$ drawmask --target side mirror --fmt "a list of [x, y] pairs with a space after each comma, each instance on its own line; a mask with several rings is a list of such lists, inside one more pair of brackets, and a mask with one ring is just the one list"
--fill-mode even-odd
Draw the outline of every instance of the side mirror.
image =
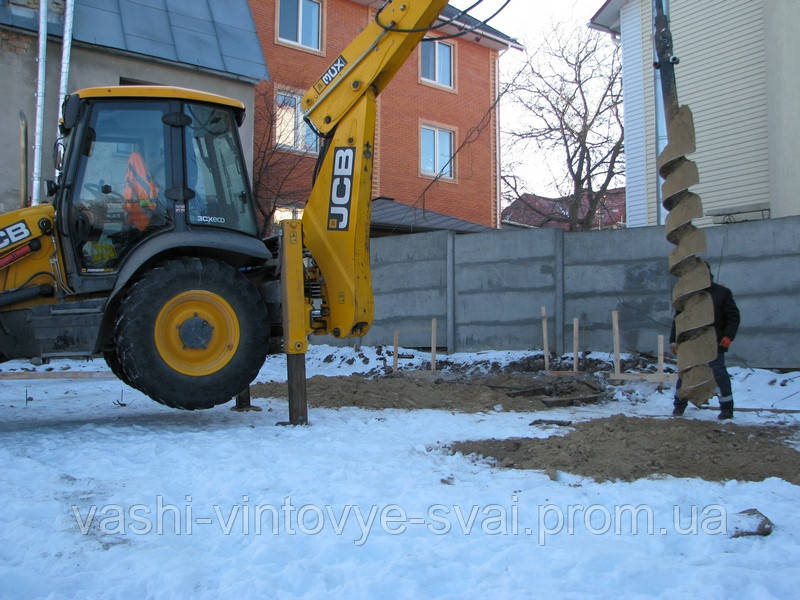
[[81, 104], [81, 100], [79, 96], [72, 94], [65, 97], [62, 107], [62, 118], [60, 126], [66, 132], [70, 131], [77, 123]]
[[53, 160], [56, 171], [62, 171], [66, 149], [63, 140], [63, 138], [59, 138], [55, 143], [53, 151]]
[[46, 180], [46, 186], [47, 196], [52, 197], [56, 194], [59, 189], [59, 185], [52, 180]]

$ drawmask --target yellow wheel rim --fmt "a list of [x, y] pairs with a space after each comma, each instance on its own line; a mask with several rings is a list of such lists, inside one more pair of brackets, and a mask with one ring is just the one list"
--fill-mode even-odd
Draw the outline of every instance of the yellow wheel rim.
[[189, 290], [176, 295], [163, 306], [156, 319], [154, 335], [156, 348], [160, 356], [171, 369], [190, 376], [204, 376], [212, 374], [223, 368], [233, 357], [237, 351], [240, 339], [239, 321], [233, 308], [224, 298], [217, 294], [204, 290]]

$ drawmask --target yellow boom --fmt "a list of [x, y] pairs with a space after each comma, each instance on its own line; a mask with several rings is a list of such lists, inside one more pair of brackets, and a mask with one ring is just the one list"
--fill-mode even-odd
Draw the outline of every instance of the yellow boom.
[[[377, 96], [407, 59], [446, 4], [448, 0], [392, 0], [379, 10], [373, 22], [357, 36], [307, 92], [302, 101], [307, 121], [325, 138], [318, 172], [301, 221], [285, 221], [283, 232], [284, 256], [282, 266], [285, 350], [289, 356], [290, 420], [294, 423], [291, 406], [305, 405], [304, 353], [307, 349], [307, 335], [311, 333], [347, 337], [364, 336], [373, 321], [373, 302], [369, 258], [370, 209]], [[310, 252], [311, 264], [304, 264], [296, 250], [297, 232], [302, 231], [302, 244]], [[294, 392], [297, 402], [293, 401], [292, 380], [304, 383]], [[315, 307], [313, 293], [318, 293], [322, 301]], [[294, 371], [302, 369], [302, 378]]]

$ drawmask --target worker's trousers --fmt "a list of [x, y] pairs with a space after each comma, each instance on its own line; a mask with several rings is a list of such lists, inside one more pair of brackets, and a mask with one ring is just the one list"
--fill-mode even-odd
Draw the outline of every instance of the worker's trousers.
[[[719, 398], [721, 402], [732, 400], [732, 389], [730, 377], [727, 371], [725, 360], [725, 352], [719, 351], [716, 358], [708, 364], [712, 371], [716, 383], [719, 390]], [[686, 404], [686, 400], [679, 400], [677, 396], [677, 391], [681, 386], [681, 380], [679, 376], [676, 385], [675, 405]]]

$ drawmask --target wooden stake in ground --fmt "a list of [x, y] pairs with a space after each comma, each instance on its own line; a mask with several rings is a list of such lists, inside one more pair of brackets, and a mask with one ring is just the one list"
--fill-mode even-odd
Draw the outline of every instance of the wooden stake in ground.
[[399, 338], [399, 330], [395, 329], [394, 332], [394, 340], [393, 363], [393, 372], [396, 372], [398, 369], [398, 360]]
[[434, 372], [436, 371], [436, 357], [437, 335], [437, 319], [432, 317], [431, 328], [431, 371]]
[[544, 360], [544, 366], [546, 371], [549, 371], [550, 366], [549, 363], [548, 331], [547, 324], [547, 318], [545, 305], [541, 307], [542, 325], [543, 344]]
[[548, 374], [553, 375], [557, 375], [572, 376], [579, 372], [578, 369], [579, 358], [578, 353], [578, 341], [579, 337], [578, 318], [573, 318], [573, 369], [568, 371], [551, 371], [549, 368], [549, 351], [547, 341], [547, 334], [546, 313], [544, 305], [542, 309], [543, 337], [545, 356], [545, 368]]
[[578, 343], [579, 339], [578, 322], [579, 324], [578, 318], [573, 318], [573, 372], [578, 373]]
[[620, 350], [619, 327], [619, 318], [618, 311], [614, 310], [612, 313], [612, 327], [613, 341], [614, 363], [614, 374], [618, 376], [621, 372], [620, 365]]
[[626, 380], [643, 380], [657, 383], [660, 391], [663, 387], [664, 383], [674, 381], [678, 378], [676, 374], [668, 374], [664, 372], [664, 335], [658, 335], [658, 364], [656, 373], [621, 373], [620, 348], [620, 341], [619, 320], [618, 311], [612, 311], [612, 323], [614, 358], [614, 372], [610, 379], [619, 381]]

